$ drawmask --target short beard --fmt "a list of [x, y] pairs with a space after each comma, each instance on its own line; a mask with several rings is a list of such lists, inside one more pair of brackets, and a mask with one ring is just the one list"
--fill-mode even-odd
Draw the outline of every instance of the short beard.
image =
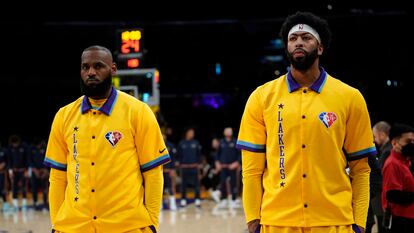
[[81, 93], [88, 97], [96, 99], [101, 99], [106, 97], [105, 95], [107, 94], [110, 89], [112, 85], [112, 77], [110, 73], [108, 78], [107, 76], [102, 82], [95, 85], [90, 86], [86, 85], [84, 81], [81, 78], [80, 81]]
[[305, 51], [304, 50], [305, 56], [298, 59], [296, 59], [293, 57], [293, 53], [294, 52], [290, 53], [287, 51], [286, 50], [288, 58], [294, 68], [301, 71], [305, 71], [309, 69], [314, 63], [317, 58], [319, 57], [317, 53], [317, 49], [314, 49], [309, 53]]

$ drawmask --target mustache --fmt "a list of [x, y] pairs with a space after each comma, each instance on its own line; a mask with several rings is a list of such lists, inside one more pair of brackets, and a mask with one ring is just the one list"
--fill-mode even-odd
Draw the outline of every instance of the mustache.
[[94, 77], [90, 77], [85, 80], [87, 81], [98, 81], [100, 80]]
[[302, 52], [306, 54], [307, 54], [309, 53], [302, 48], [298, 48], [294, 50], [293, 53], [298, 52], [298, 51]]

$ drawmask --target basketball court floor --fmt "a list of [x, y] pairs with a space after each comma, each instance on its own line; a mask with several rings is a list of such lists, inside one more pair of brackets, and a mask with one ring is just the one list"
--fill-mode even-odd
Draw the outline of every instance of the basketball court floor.
[[[201, 208], [197, 208], [193, 205], [188, 205], [187, 207], [178, 209], [177, 211], [163, 210], [160, 216], [160, 222], [159, 233], [240, 233], [246, 233], [245, 221], [243, 213], [241, 208], [230, 209], [221, 207], [213, 201], [209, 200], [204, 200]], [[50, 232], [49, 212], [45, 210], [41, 211], [36, 211], [31, 208], [25, 211], [9, 212], [1, 212], [0, 219], [0, 233], [45, 233]], [[372, 233], [377, 233], [376, 225], [374, 227]]]
[[[217, 203], [211, 200], [204, 200], [201, 205], [201, 208], [196, 208], [193, 203], [184, 208], [179, 208], [177, 211], [163, 210], [160, 216], [160, 222], [159, 233], [241, 233], [247, 232], [242, 208], [238, 207], [232, 209], [220, 207]], [[32, 207], [25, 210], [0, 212], [0, 233], [45, 233], [50, 232], [49, 212], [47, 210], [39, 211], [35, 211]]]
[[[201, 208], [194, 207], [194, 199], [189, 199], [189, 204], [184, 208], [179, 208], [175, 211], [168, 210], [168, 204], [164, 198], [164, 208], [161, 212], [160, 217], [160, 224], [158, 233], [245, 233], [247, 232], [243, 210], [241, 206], [240, 199], [237, 200], [237, 204], [232, 208], [221, 205], [209, 198], [203, 193], [202, 198], [204, 198], [201, 204]], [[39, 211], [34, 210], [29, 204], [27, 210], [11, 211], [0, 211], [0, 233], [46, 233], [51, 232], [49, 213], [46, 209]], [[372, 233], [377, 233], [377, 227], [373, 226]], [[192, 192], [189, 198], [193, 198]]]

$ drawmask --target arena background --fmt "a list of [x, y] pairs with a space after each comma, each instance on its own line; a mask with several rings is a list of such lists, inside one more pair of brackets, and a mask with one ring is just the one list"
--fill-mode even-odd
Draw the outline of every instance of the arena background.
[[[157, 68], [160, 73], [160, 120], [162, 124], [173, 128], [173, 142], [178, 142], [185, 126], [194, 126], [196, 130], [196, 139], [200, 140], [205, 154], [209, 153], [212, 136], [221, 136], [224, 126], [233, 126], [237, 131], [247, 98], [256, 87], [285, 73], [288, 65], [278, 34], [282, 23], [286, 16], [297, 11], [311, 11], [327, 19], [332, 29], [333, 39], [330, 50], [323, 57], [321, 64], [331, 75], [359, 89], [366, 99], [372, 124], [383, 119], [391, 123], [402, 122], [414, 125], [413, 106], [414, 73], [412, 58], [414, 51], [412, 35], [413, 8], [399, 0], [381, 2], [376, 1], [336, 0], [306, 1], [218, 1], [214, 0], [185, 2], [173, 1], [120, 1], [100, 1], [12, 2], [3, 3], [0, 12], [0, 59], [1, 65], [0, 84], [0, 142], [5, 146], [10, 135], [19, 134], [28, 143], [39, 137], [47, 139], [54, 115], [59, 108], [73, 101], [80, 96], [80, 58], [82, 50], [88, 46], [97, 44], [105, 46], [114, 51], [118, 49], [117, 34], [118, 29], [142, 28], [145, 53], [140, 68]], [[224, 209], [214, 202], [205, 190], [202, 194], [203, 201], [201, 210], [193, 205], [175, 211], [164, 209], [160, 216], [160, 232], [179, 233], [188, 233], [196, 230], [201, 233], [220, 233], [247, 232], [240, 198], [236, 209]], [[51, 229], [48, 210], [34, 211], [30, 195], [28, 211], [3, 211], [0, 216], [0, 232], [47, 232]]]
[[[397, 121], [413, 124], [412, 109], [414, 71], [411, 60], [414, 50], [411, 34], [413, 17], [411, 9], [395, 1], [383, 3], [364, 4], [353, 1], [344, 2], [325, 0], [320, 2], [264, 3], [230, 3], [226, 7], [219, 2], [175, 4], [170, 3], [145, 5], [140, 3], [129, 5], [121, 0], [118, 4], [70, 5], [63, 3], [54, 4], [52, 10], [48, 10], [49, 5], [39, 3], [38, 10], [30, 10], [31, 6], [8, 16], [2, 14], [0, 24], [1, 31], [0, 44], [2, 70], [1, 77], [1, 93], [0, 139], [4, 144], [10, 134], [19, 133], [27, 142], [39, 136], [44, 138], [48, 136], [52, 119], [58, 108], [73, 101], [80, 95], [79, 84], [80, 54], [85, 47], [96, 44], [107, 46], [111, 51], [116, 49], [116, 30], [123, 28], [142, 28], [144, 32], [144, 46], [146, 53], [140, 67], [154, 67], [160, 71], [161, 112], [164, 119], [174, 130], [174, 136], [179, 140], [183, 128], [190, 125], [196, 127], [198, 139], [208, 147], [212, 135], [221, 136], [223, 126], [233, 126], [237, 130], [246, 100], [254, 88], [276, 77], [275, 71], [284, 74], [288, 65], [283, 51], [277, 43], [279, 29], [284, 18], [298, 10], [309, 10], [329, 20], [333, 35], [331, 48], [322, 60], [322, 66], [332, 75], [359, 89], [366, 99], [373, 123], [383, 119], [392, 123]], [[219, 105], [202, 102], [203, 96], [212, 96], [219, 100]], [[271, 59], [283, 55], [283, 60], [276, 62]], [[221, 74], [216, 73], [216, 65], [220, 64]]]

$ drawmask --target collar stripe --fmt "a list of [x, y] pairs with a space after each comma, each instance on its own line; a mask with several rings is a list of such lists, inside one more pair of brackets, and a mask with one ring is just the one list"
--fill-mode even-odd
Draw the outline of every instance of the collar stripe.
[[[109, 116], [112, 112], [114, 106], [118, 96], [117, 90], [113, 87], [112, 87], [110, 96], [109, 97], [106, 101], [98, 110]], [[81, 113], [83, 114], [92, 109], [94, 109], [93, 108], [90, 103], [87, 96], [84, 96], [82, 101], [81, 108]]]

